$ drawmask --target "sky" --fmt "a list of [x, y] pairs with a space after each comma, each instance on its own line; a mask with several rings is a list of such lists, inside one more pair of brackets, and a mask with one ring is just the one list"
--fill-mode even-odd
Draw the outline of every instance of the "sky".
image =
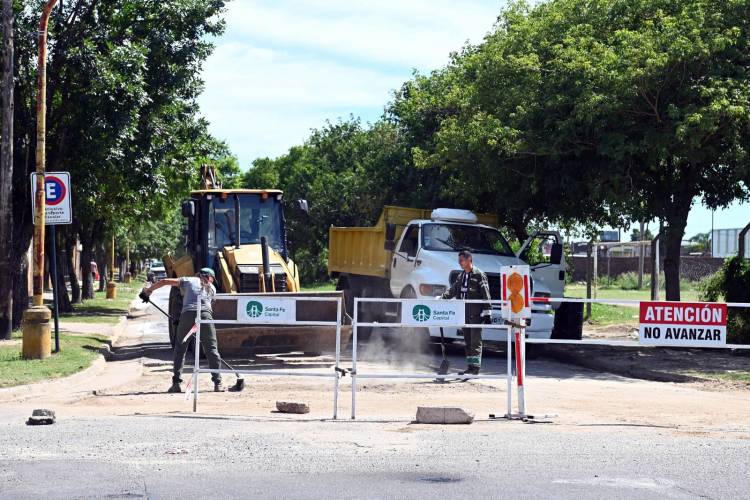
[[[307, 138], [311, 129], [323, 126], [326, 120], [359, 116], [364, 123], [377, 121], [394, 90], [411, 77], [414, 70], [425, 74], [446, 64], [452, 51], [458, 50], [467, 42], [478, 43], [493, 26], [504, 0], [232, 0], [225, 15], [227, 32], [215, 41], [216, 49], [204, 66], [205, 90], [199, 101], [204, 115], [209, 121], [211, 134], [227, 142], [245, 170], [255, 158], [280, 155]], [[715, 213], [714, 224], [717, 229], [741, 227], [750, 222], [750, 204]], [[711, 211], [696, 203], [690, 214], [686, 236], [711, 230]]]

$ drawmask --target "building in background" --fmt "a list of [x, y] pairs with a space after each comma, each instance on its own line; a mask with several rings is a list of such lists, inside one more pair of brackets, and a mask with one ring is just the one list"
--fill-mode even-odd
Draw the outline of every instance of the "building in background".
[[[742, 230], [742, 228], [738, 228], [734, 229], [714, 229], [712, 232], [711, 244], [712, 254], [713, 257], [724, 258], [733, 256], [738, 254], [739, 234]], [[750, 231], [746, 236], [745, 240], [746, 248], [750, 248]]]

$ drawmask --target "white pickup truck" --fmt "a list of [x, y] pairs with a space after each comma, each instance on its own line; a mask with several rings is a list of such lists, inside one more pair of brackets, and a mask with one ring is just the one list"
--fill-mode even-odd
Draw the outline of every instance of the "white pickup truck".
[[[492, 298], [499, 301], [501, 266], [527, 264], [531, 266], [533, 296], [538, 297], [562, 297], [565, 283], [565, 262], [561, 237], [556, 231], [535, 232], [515, 253], [497, 227], [497, 217], [458, 209], [437, 209], [430, 211], [386, 206], [376, 226], [365, 228], [331, 228], [329, 234], [329, 272], [338, 279], [338, 289], [344, 290], [348, 311], [352, 311], [353, 297], [399, 297], [404, 298], [435, 297], [444, 291], [460, 272], [456, 255], [462, 248], [472, 251], [474, 264], [487, 274]], [[532, 308], [532, 316], [527, 332], [530, 338], [552, 338], [555, 323], [553, 306], [537, 302]], [[384, 316], [394, 316], [393, 308], [371, 306], [368, 321], [393, 322]], [[487, 328], [483, 333], [483, 339], [491, 341], [505, 341], [505, 331]], [[496, 323], [502, 323], [499, 306], [493, 306], [492, 320]], [[456, 329], [446, 328], [443, 332], [448, 339], [460, 338]], [[439, 329], [431, 328], [430, 336], [439, 336]]]

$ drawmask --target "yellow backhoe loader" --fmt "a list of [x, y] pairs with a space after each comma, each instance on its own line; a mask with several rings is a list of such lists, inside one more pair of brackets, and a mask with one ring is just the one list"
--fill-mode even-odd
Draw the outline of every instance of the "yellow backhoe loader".
[[[182, 214], [187, 220], [185, 235], [185, 253], [178, 258], [168, 255], [163, 258], [168, 277], [193, 276], [198, 268], [213, 267], [217, 278], [216, 285], [218, 293], [281, 293], [306, 296], [337, 297], [339, 292], [305, 293], [300, 291], [299, 270], [290, 257], [286, 237], [283, 196], [282, 191], [274, 189], [223, 189], [212, 167], [203, 165], [201, 169], [201, 189], [191, 192], [190, 198], [182, 203]], [[335, 329], [331, 327], [309, 326], [246, 325], [217, 325], [218, 344], [223, 353], [247, 354], [265, 350], [295, 350], [310, 353], [317, 353], [335, 348]], [[334, 321], [337, 313], [334, 302], [297, 302], [296, 321]], [[214, 319], [237, 319], [236, 300], [219, 299], [214, 305]], [[179, 289], [173, 288], [170, 293], [169, 314], [178, 319], [182, 303]], [[342, 328], [342, 346], [349, 341], [352, 327]], [[307, 212], [307, 201], [298, 199], [294, 204], [295, 209]], [[176, 325], [170, 324], [170, 340], [174, 346]]]

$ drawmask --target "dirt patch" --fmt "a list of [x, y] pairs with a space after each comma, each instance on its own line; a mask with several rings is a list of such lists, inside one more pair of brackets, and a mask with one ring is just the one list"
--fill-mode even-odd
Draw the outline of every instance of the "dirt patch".
[[750, 355], [743, 352], [735, 353], [731, 351], [711, 349], [685, 349], [607, 346], [593, 345], [589, 346], [577, 345], [546, 345], [543, 350], [543, 354], [553, 359], [599, 371], [648, 380], [684, 383], [697, 383], [705, 389], [732, 388], [750, 390], [750, 381], [743, 380], [746, 376], [750, 380]]

